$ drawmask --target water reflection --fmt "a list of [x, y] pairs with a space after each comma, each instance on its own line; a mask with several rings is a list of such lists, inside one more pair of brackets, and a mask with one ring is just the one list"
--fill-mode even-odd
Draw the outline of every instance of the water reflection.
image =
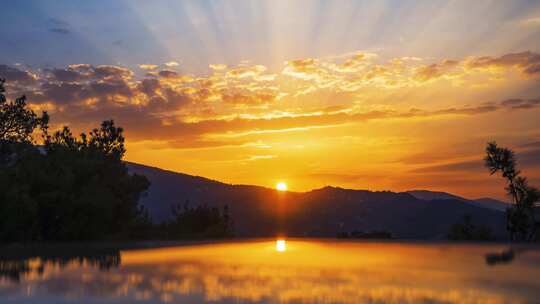
[[[514, 262], [504, 267], [489, 267], [484, 260], [486, 253], [503, 251], [505, 246], [489, 245], [408, 244], [404, 243], [344, 242], [287, 240], [286, 251], [277, 252], [277, 241], [266, 241], [231, 243], [122, 251], [108, 271], [99, 270], [100, 263], [82, 262], [78, 259], [72, 260], [63, 267], [45, 267], [40, 276], [22, 275], [18, 283], [10, 279], [0, 281], [0, 303], [4, 298], [14, 303], [24, 303], [31, 299], [40, 299], [39, 303], [87, 302], [116, 303], [139, 301], [143, 303], [162, 303], [166, 302], [195, 303], [211, 302], [222, 303], [536, 303], [540, 296], [540, 255], [537, 250], [522, 252]], [[98, 261], [111, 260], [102, 256]]]
[[286, 241], [283, 239], [280, 239], [276, 240], [276, 251], [279, 252], [285, 252], [286, 250]]
[[525, 247], [511, 247], [503, 251], [499, 252], [495, 252], [486, 254], [485, 259], [486, 263], [491, 266], [507, 264], [513, 262], [516, 258], [518, 256], [528, 251], [535, 250], [540, 250], [536, 246], [530, 247]]
[[46, 247], [28, 248], [23, 247], [19, 248], [3, 248], [0, 254], [0, 278], [5, 278], [18, 283], [22, 277], [32, 278], [33, 277], [40, 277], [54, 269], [61, 269], [72, 266], [77, 267], [87, 266], [92, 267], [96, 267], [102, 270], [106, 270], [120, 265], [121, 258], [119, 250], [114, 248], [93, 248], [73, 246], [50, 246]]

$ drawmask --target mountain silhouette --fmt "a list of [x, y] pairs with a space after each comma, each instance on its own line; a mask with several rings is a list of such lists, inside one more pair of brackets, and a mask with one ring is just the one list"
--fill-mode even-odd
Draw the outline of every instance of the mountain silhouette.
[[171, 217], [171, 207], [178, 204], [202, 204], [221, 207], [227, 204], [234, 222], [234, 233], [240, 237], [252, 237], [273, 236], [280, 234], [295, 236], [335, 237], [337, 233], [344, 231], [368, 231], [381, 230], [391, 232], [394, 237], [403, 238], [444, 239], [452, 225], [462, 220], [465, 215], [469, 215], [475, 224], [489, 227], [497, 238], [506, 238], [505, 221], [505, 214], [485, 201], [485, 207], [480, 203], [442, 192], [416, 191], [404, 192], [353, 190], [334, 187], [326, 187], [306, 192], [280, 192], [273, 189], [257, 186], [227, 184], [201, 177], [178, 173], [133, 163], [127, 163], [130, 172], [144, 175], [152, 182], [147, 194], [140, 202], [148, 209], [153, 221], [161, 222]]
[[411, 190], [406, 192], [408, 193], [416, 197], [416, 198], [430, 201], [433, 200], [457, 200], [462, 201], [475, 206], [496, 210], [501, 211], [505, 211], [510, 205], [507, 203], [494, 199], [490, 198], [468, 199], [459, 196], [444, 192], [433, 191], [423, 190]]

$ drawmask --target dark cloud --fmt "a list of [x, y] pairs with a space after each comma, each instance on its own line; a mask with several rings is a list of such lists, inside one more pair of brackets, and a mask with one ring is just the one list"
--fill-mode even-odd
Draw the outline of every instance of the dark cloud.
[[454, 60], [449, 60], [447, 59], [437, 63], [426, 66], [421, 67], [416, 70], [414, 77], [419, 80], [425, 81], [443, 76], [450, 70], [455, 67], [459, 65], [459, 62]]
[[535, 98], [537, 99], [511, 99], [505, 100], [500, 103], [501, 106], [510, 109], [529, 109], [540, 106], [540, 98]]
[[329, 173], [309, 173], [311, 174], [302, 175], [298, 177], [325, 181], [329, 181], [343, 183], [355, 183], [363, 181], [372, 181], [376, 179], [384, 178], [384, 175], [377, 176], [365, 174], [351, 174]]
[[519, 165], [525, 168], [528, 167], [536, 167], [540, 166], [540, 149], [535, 149], [527, 151], [521, 152], [517, 154], [518, 162]]
[[514, 67], [520, 69], [522, 73], [535, 76], [540, 74], [540, 54], [533, 52], [528, 51], [524, 52], [506, 54], [502, 56], [498, 57], [489, 56], [475, 57], [470, 58], [460, 61], [445, 59], [440, 62], [429, 65], [421, 66], [415, 69], [413, 77], [417, 80], [422, 81], [426, 81], [442, 77], [459, 68], [458, 71], [463, 72], [461, 69], [489, 68], [493, 67], [497, 68], [510, 67]]
[[156, 95], [156, 91], [161, 88], [161, 85], [158, 79], [150, 78], [146, 78], [148, 79], [143, 79], [138, 85], [138, 90], [147, 95], [148, 96], [154, 96]]
[[103, 97], [113, 95], [119, 95], [123, 96], [128, 97], [132, 96], [132, 90], [125, 81], [121, 80], [112, 80], [110, 81], [96, 81], [92, 82], [87, 86], [93, 94], [93, 97]]
[[53, 23], [53, 24], [61, 26], [65, 26], [69, 24], [68, 23], [60, 19], [56, 18], [49, 18], [49, 22]]
[[493, 112], [499, 109], [499, 107], [495, 105], [480, 105], [482, 106], [475, 107], [455, 108], [451, 108], [433, 112], [432, 114], [436, 114], [434, 115], [441, 114], [441, 115], [448, 114], [463, 114], [468, 115], [481, 114], [486, 113]]
[[51, 74], [51, 75], [55, 80], [63, 82], [73, 82], [78, 81], [85, 78], [84, 75], [77, 71], [72, 69], [51, 69], [53, 70], [48, 70]]
[[56, 104], [64, 105], [66, 104], [76, 102], [88, 98], [88, 91], [86, 87], [82, 84], [70, 83], [55, 83], [47, 82], [41, 85], [40, 95], [38, 96], [38, 100], [43, 102], [50, 101]]
[[417, 169], [413, 170], [413, 172], [422, 173], [436, 173], [461, 172], [478, 172], [481, 170], [485, 170], [485, 168], [482, 160], [475, 160], [469, 161], [459, 162], [441, 165], [430, 166]]
[[521, 145], [521, 147], [526, 148], [540, 148], [540, 141], [535, 141], [537, 142], [531, 142]]
[[95, 67], [93, 70], [94, 73], [93, 78], [102, 79], [110, 78], [121, 79], [119, 78], [127, 79], [132, 77], [133, 76], [133, 72], [129, 69], [117, 66], [107, 65], [102, 65]]
[[540, 73], [540, 54], [534, 52], [526, 51], [527, 52], [514, 53], [506, 54], [502, 56], [498, 57], [493, 57], [489, 56], [479, 57], [473, 59], [468, 62], [467, 65], [474, 68], [483, 67], [500, 67], [513, 66], [520, 67], [524, 73], [528, 74], [533, 75]]
[[[413, 172], [422, 173], [438, 173], [461, 172], [464, 174], [483, 171], [487, 172], [482, 159], [473, 160], [440, 165], [430, 166], [417, 169], [413, 170]], [[540, 149], [527, 150], [529, 151], [518, 152], [516, 156], [518, 163], [518, 167], [523, 168], [540, 167]]]
[[130, 80], [134, 73], [129, 69], [117, 66], [107, 65], [94, 66], [87, 64], [75, 64], [61, 69], [57, 68], [44, 70], [51, 81], [66, 82], [72, 82], [86, 80]]
[[170, 70], [161, 70], [163, 71], [159, 71], [158, 75], [165, 78], [170, 78], [177, 77], [178, 75], [178, 73], [174, 71]]
[[13, 82], [17, 82], [23, 84], [30, 84], [34, 82], [35, 81], [35, 77], [30, 73], [26, 71], [17, 69], [17, 68], [2, 64], [0, 64], [0, 78], [6, 79], [7, 83]]
[[49, 31], [53, 33], [59, 34], [63, 34], [63, 35], [71, 33], [71, 31], [65, 28], [62, 28], [58, 27], [56, 28], [50, 28]]

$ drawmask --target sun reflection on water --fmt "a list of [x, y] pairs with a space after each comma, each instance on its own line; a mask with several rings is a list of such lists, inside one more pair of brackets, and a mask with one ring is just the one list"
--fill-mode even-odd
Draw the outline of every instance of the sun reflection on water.
[[281, 252], [285, 252], [286, 250], [286, 241], [283, 239], [280, 239], [276, 240], [276, 251]]

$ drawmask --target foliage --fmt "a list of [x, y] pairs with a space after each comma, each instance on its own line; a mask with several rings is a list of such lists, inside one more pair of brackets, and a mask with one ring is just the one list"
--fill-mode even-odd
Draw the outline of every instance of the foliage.
[[448, 239], [453, 240], [472, 240], [479, 241], [477, 240], [485, 241], [494, 240], [495, 238], [491, 230], [489, 227], [481, 226], [474, 225], [470, 215], [464, 215], [462, 222], [457, 223], [452, 226], [449, 234], [448, 235]]
[[[143, 176], [129, 174], [126, 166], [121, 160], [125, 152], [123, 130], [115, 126], [112, 120], [103, 122], [100, 128], [94, 129], [87, 135], [83, 133], [79, 138], [73, 136], [69, 128], [65, 127], [51, 135], [47, 134], [48, 117], [45, 112], [40, 119], [26, 104], [23, 97], [14, 103], [7, 102], [2, 94], [2, 117], [9, 118], [0, 120], [0, 130], [10, 130], [3, 135], [0, 150], [0, 241], [14, 241], [79, 240], [98, 239], [124, 233], [141, 221], [145, 212], [138, 207], [139, 196], [150, 186], [148, 180]], [[31, 135], [38, 126], [41, 130], [44, 141], [44, 147], [38, 147], [32, 144]]]
[[36, 128], [40, 128], [45, 134], [48, 126], [49, 116], [45, 111], [42, 114], [39, 118], [31, 109], [27, 109], [26, 98], [25, 96], [18, 98], [11, 102], [6, 99], [5, 94], [4, 79], [0, 79], [0, 142], [32, 142], [32, 134]]
[[393, 238], [392, 233], [387, 231], [381, 230], [375, 230], [366, 232], [362, 231], [354, 230], [349, 233], [347, 232], [340, 232], [337, 234], [337, 238], [346, 238], [367, 239], [389, 239]]
[[187, 201], [183, 206], [177, 205], [172, 207], [172, 213], [174, 217], [171, 221], [165, 223], [166, 230], [169, 238], [191, 238], [196, 237], [217, 238], [228, 237], [232, 235], [232, 226], [228, 206], [224, 206], [221, 212], [217, 207], [210, 207], [206, 205], [199, 205], [192, 208]]
[[485, 165], [489, 170], [491, 175], [500, 172], [503, 178], [505, 178], [507, 183], [506, 189], [507, 193], [511, 198], [514, 204], [506, 210], [507, 222], [507, 228], [510, 234], [512, 240], [529, 241], [534, 239], [537, 231], [538, 223], [535, 222], [534, 211], [535, 204], [540, 200], [540, 191], [533, 187], [529, 186], [527, 178], [520, 175], [514, 153], [511, 149], [499, 147], [494, 141], [487, 144], [486, 150]]
[[[221, 210], [205, 206], [189, 207], [187, 203], [182, 209], [178, 206], [173, 209], [174, 219], [166, 224], [153, 224], [146, 210], [137, 203], [149, 186], [149, 181], [143, 176], [129, 173], [122, 159], [125, 153], [123, 129], [115, 125], [113, 120], [105, 120], [100, 127], [76, 137], [67, 126], [52, 134], [48, 133], [49, 116], [44, 112], [40, 118], [27, 106], [25, 96], [9, 103], [4, 96], [4, 81], [0, 79], [0, 242], [19, 241], [54, 241], [91, 240], [115, 237], [130, 238], [157, 238], [225, 237], [232, 235], [228, 207]], [[43, 142], [43, 146], [37, 146], [34, 137], [39, 128]]]

